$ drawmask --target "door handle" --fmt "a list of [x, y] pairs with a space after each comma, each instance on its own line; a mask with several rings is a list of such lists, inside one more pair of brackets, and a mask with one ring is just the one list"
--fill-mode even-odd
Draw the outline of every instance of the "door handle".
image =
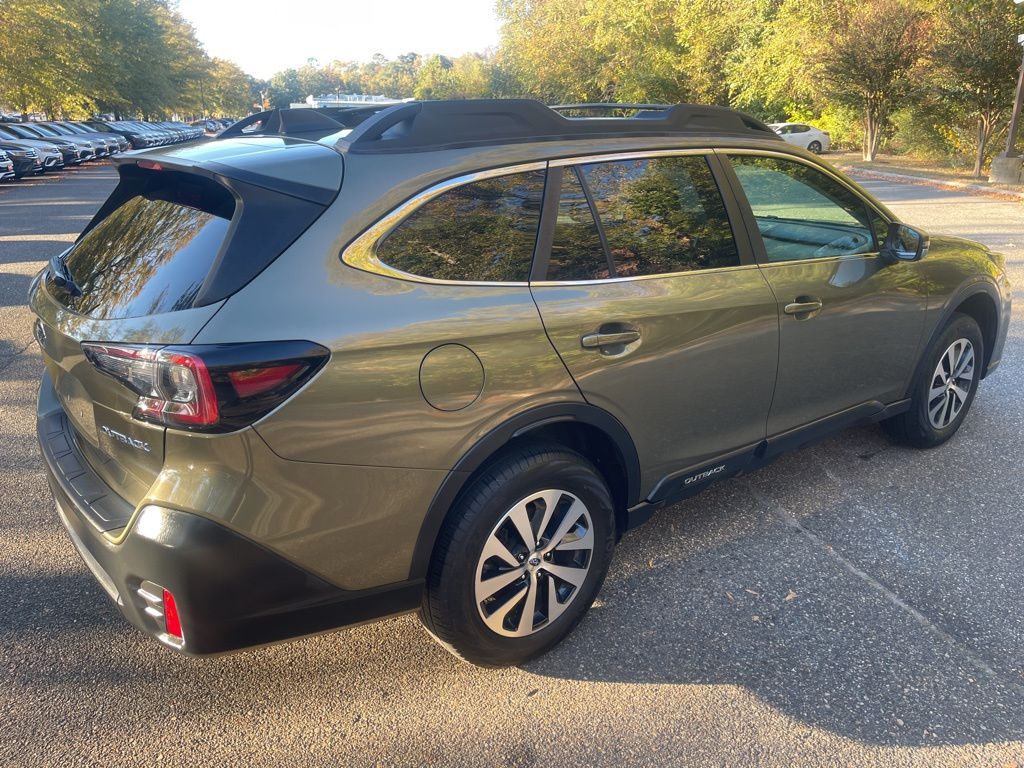
[[633, 330], [625, 330], [625, 331], [606, 333], [593, 333], [585, 335], [581, 338], [581, 343], [584, 349], [596, 349], [617, 344], [627, 344], [638, 340], [641, 337], [639, 331]]
[[800, 316], [808, 316], [822, 309], [823, 304], [821, 300], [815, 297], [799, 296], [797, 300], [784, 306], [784, 311], [786, 314]]

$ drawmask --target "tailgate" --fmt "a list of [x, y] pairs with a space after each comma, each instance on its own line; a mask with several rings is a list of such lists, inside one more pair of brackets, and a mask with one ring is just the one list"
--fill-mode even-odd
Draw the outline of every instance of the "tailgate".
[[[132, 505], [140, 503], [163, 467], [165, 426], [132, 416], [137, 406], [150, 399], [135, 386], [150, 368], [142, 358], [164, 345], [188, 345], [227, 299], [269, 264], [317, 218], [341, 185], [341, 158], [336, 152], [320, 145], [272, 146], [239, 142], [182, 148], [157, 156], [128, 158], [119, 165], [120, 183], [72, 247], [54, 259], [32, 285], [29, 304], [37, 316], [36, 333], [56, 396], [67, 416], [74, 441], [87, 462], [110, 488]], [[84, 353], [82, 343], [121, 346], [119, 362], [106, 361], [106, 372]], [[327, 186], [315, 187], [293, 180], [291, 174], [307, 175]], [[149, 345], [143, 352], [124, 345]]]
[[31, 294], [31, 307], [37, 315], [35, 334], [56, 394], [72, 428], [72, 436], [83, 456], [95, 472], [116, 493], [134, 506], [143, 499], [163, 466], [165, 427], [140, 421], [130, 416], [139, 397], [114, 379], [95, 368], [85, 357], [80, 345], [82, 341], [164, 344], [187, 344], [219, 308], [220, 304], [151, 316], [113, 320], [97, 320], [78, 315], [65, 309], [50, 296], [38, 277]]

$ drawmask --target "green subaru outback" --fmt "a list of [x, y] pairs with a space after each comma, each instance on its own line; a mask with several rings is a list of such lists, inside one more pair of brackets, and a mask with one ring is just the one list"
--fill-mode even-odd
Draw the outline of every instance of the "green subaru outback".
[[417, 102], [342, 110], [274, 110], [249, 117], [209, 142], [118, 157], [119, 184], [74, 245], [34, 279], [30, 299], [46, 369], [38, 399], [38, 435], [60, 518], [92, 572], [129, 621], [171, 648], [194, 655], [225, 652], [417, 610], [430, 634], [462, 658], [488, 667], [521, 663], [551, 648], [579, 622], [599, 591], [618, 538], [657, 509], [850, 425], [880, 421], [896, 440], [927, 449], [957, 432], [983, 379], [1000, 361], [1010, 315], [1010, 289], [1000, 256], [971, 241], [929, 236], [905, 224], [843, 175], [744, 114], [710, 106], [635, 107], [631, 117], [579, 117], [529, 100]]

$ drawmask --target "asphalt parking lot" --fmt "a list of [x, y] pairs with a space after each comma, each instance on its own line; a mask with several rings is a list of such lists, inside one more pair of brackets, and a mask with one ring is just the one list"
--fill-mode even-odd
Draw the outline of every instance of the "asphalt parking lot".
[[863, 184], [904, 218], [929, 230], [978, 239], [1007, 253], [1016, 293], [1015, 315], [1001, 369], [985, 382], [958, 437], [937, 450], [922, 452], [891, 446], [878, 428], [854, 429], [662, 512], [622, 542], [600, 600], [578, 630], [554, 652], [524, 668], [494, 672], [463, 665], [429, 640], [412, 616], [223, 658], [196, 660], [176, 656], [127, 626], [90, 576], [55, 517], [35, 445], [33, 407], [41, 367], [23, 298], [31, 276], [81, 230], [116, 180], [111, 167], [102, 165], [0, 188], [0, 670], [0, 765], [33, 765], [505, 765], [1024, 766], [1024, 205], [961, 193], [871, 180]]

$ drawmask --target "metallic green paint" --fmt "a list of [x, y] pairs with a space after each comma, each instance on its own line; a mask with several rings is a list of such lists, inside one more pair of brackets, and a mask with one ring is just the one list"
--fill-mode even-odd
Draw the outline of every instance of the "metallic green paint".
[[[212, 518], [344, 589], [361, 589], [406, 580], [431, 501], [458, 460], [505, 422], [536, 407], [590, 404], [615, 416], [629, 431], [641, 459], [641, 500], [666, 476], [870, 400], [887, 404], [903, 398], [921, 351], [955, 305], [980, 291], [991, 298], [997, 319], [991, 361], [998, 362], [1009, 316], [1010, 289], [998, 259], [978, 244], [936, 237], [923, 261], [898, 264], [870, 255], [579, 284], [433, 285], [360, 270], [346, 264], [340, 256], [361, 234], [414, 195], [448, 179], [486, 169], [578, 157], [647, 150], [764, 151], [798, 158], [843, 180], [890, 222], [893, 214], [818, 157], [776, 141], [663, 138], [543, 142], [386, 155], [341, 155], [320, 145], [285, 139], [245, 139], [140, 153], [140, 157], [198, 169], [213, 161], [264, 176], [341, 190], [327, 211], [280, 256], [238, 293], [218, 304], [143, 318], [101, 321], [73, 315], [34, 284], [30, 304], [47, 331], [43, 356], [88, 460], [112, 490], [140, 508], [151, 503]], [[145, 425], [130, 418], [131, 396], [84, 360], [78, 342], [224, 343], [291, 339], [314, 341], [332, 351], [327, 366], [289, 401], [247, 430], [225, 435], [197, 435]], [[604, 327], [636, 329], [641, 337], [616, 349], [585, 349], [579, 339]], [[457, 361], [421, 369], [433, 349], [458, 344], [478, 358], [482, 376]], [[822, 311], [805, 318], [786, 315], [781, 307], [804, 294], [822, 299]], [[101, 423], [149, 443], [149, 454], [102, 437]], [[756, 255], [761, 253], [758, 232], [733, 221]]]

